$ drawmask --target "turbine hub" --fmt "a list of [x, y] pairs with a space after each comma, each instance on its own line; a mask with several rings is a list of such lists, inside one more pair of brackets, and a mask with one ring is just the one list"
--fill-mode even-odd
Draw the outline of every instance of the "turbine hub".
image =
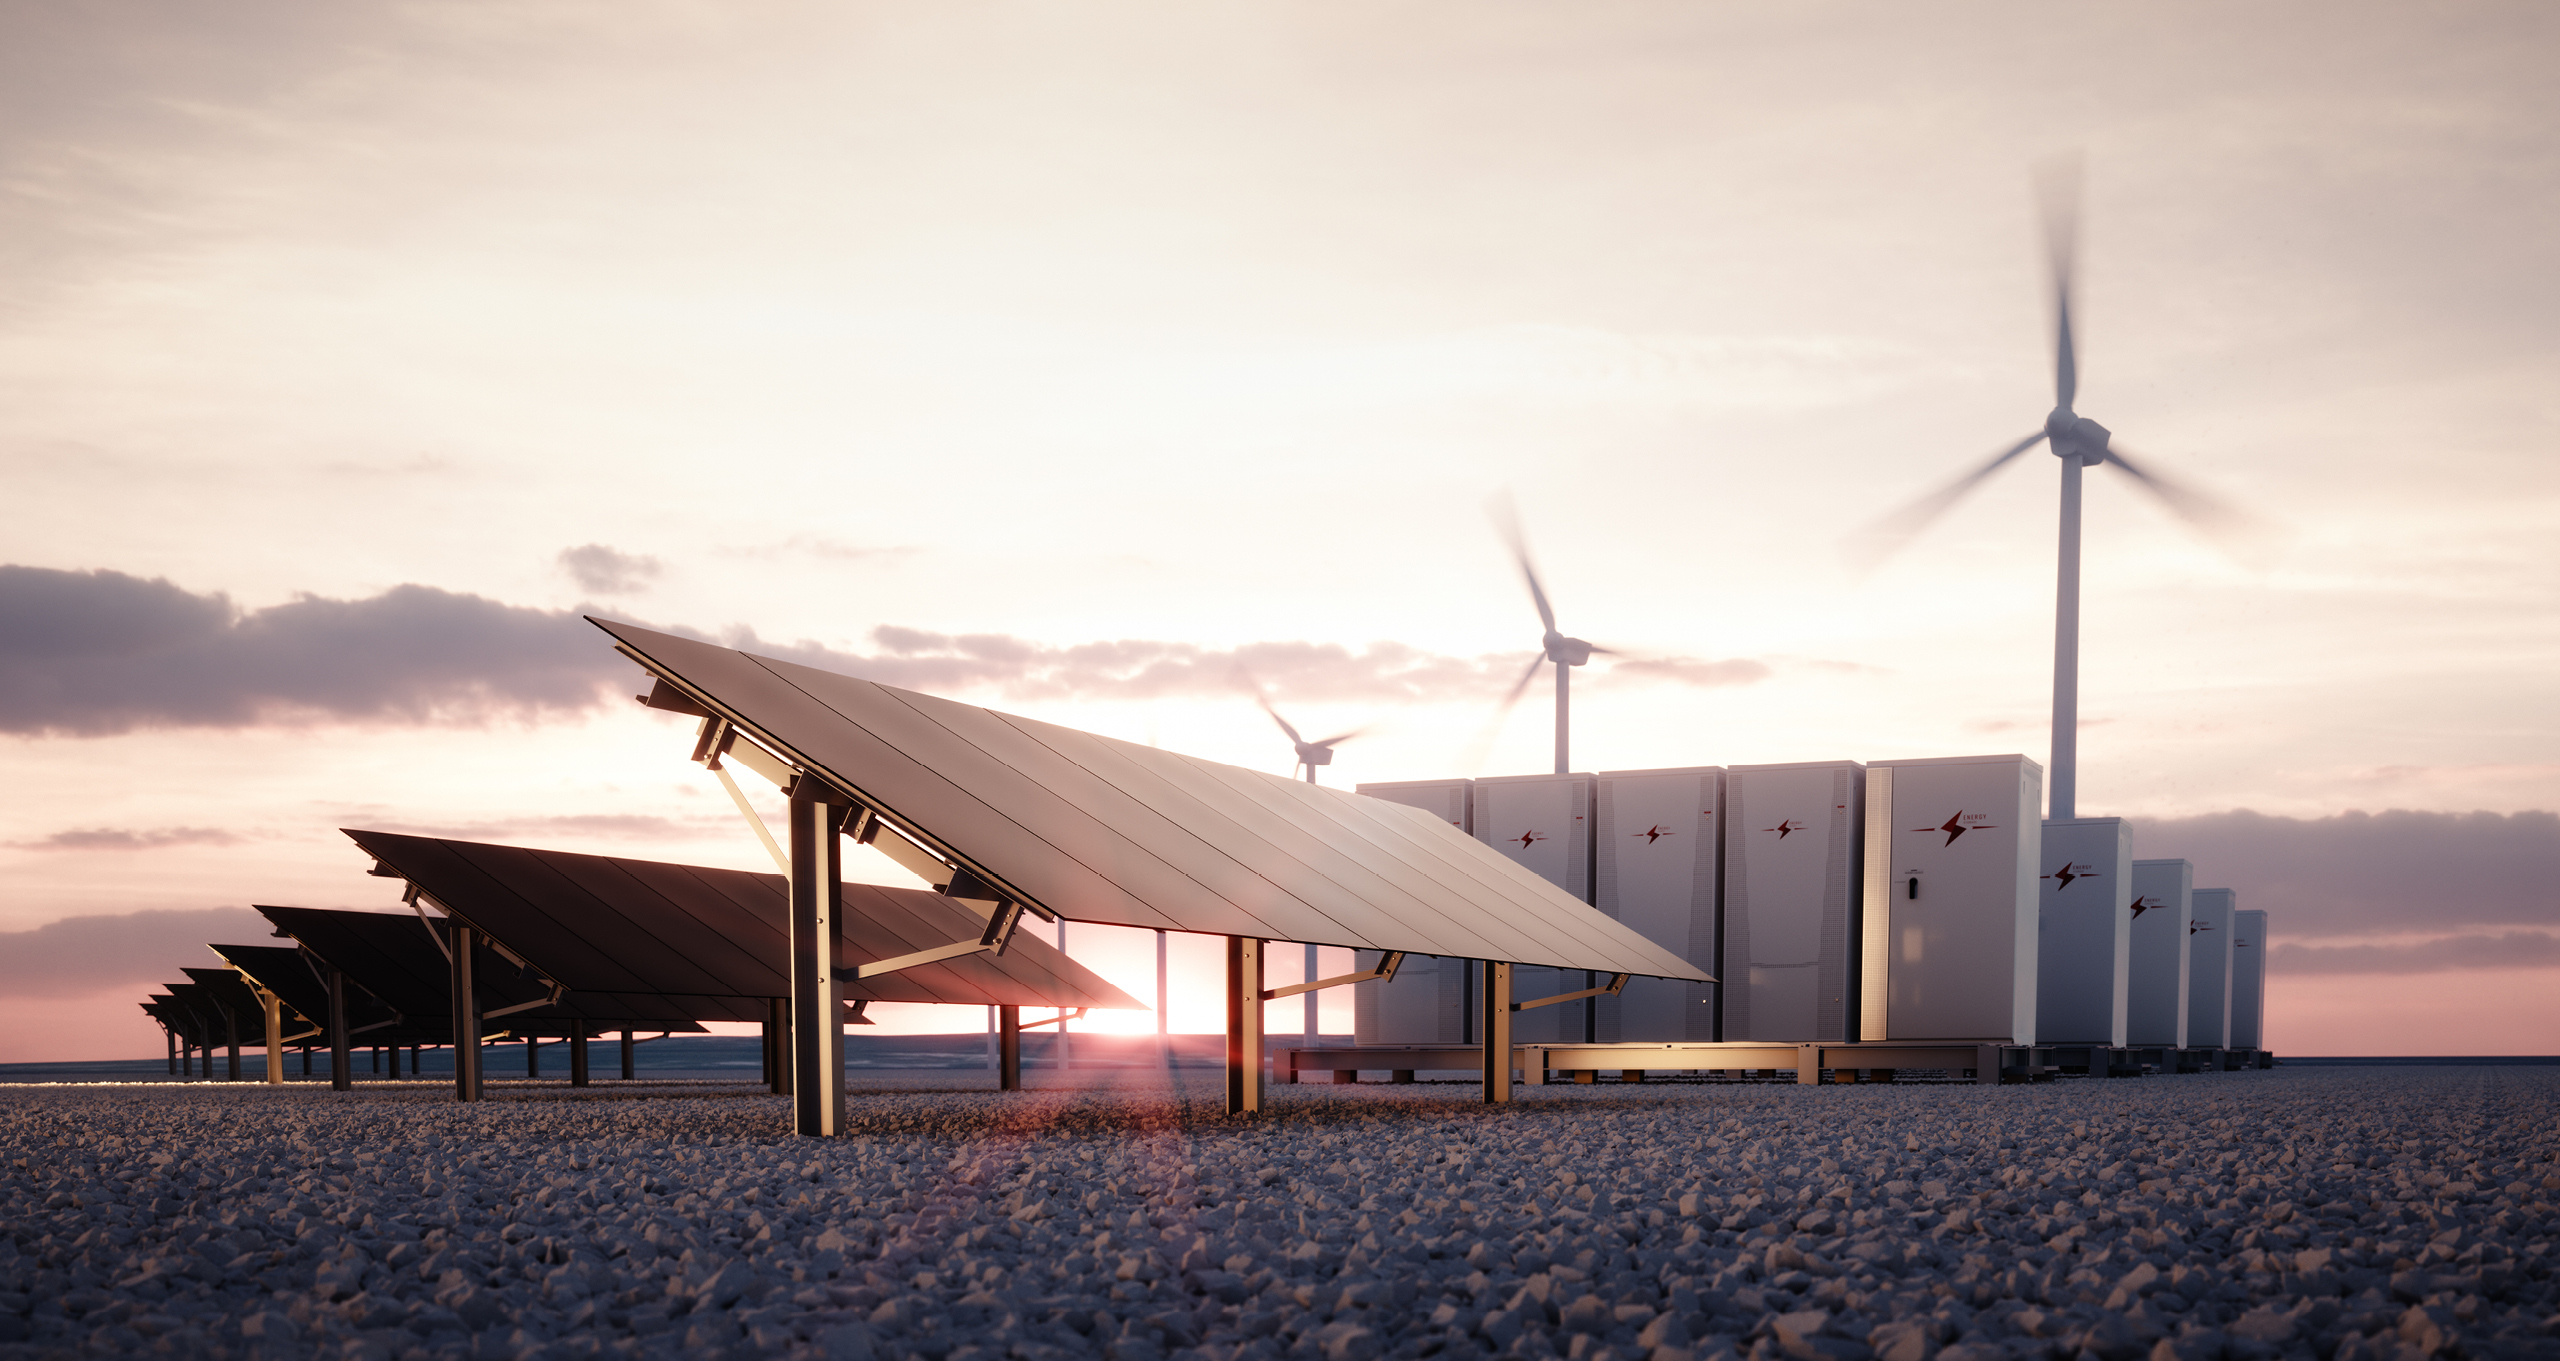
[[2079, 416], [2066, 406], [2058, 406], [2047, 418], [2045, 429], [2051, 451], [2057, 457], [2077, 457], [2084, 466], [2095, 466], [2104, 462], [2108, 452], [2111, 433], [2107, 428], [2088, 418]]
[[1583, 666], [1588, 664], [1592, 650], [1592, 644], [1551, 631], [1545, 636], [1545, 654], [1549, 660], [1569, 666]]
[[1295, 744], [1301, 763], [1312, 766], [1330, 765], [1334, 753], [1330, 747], [1302, 742]]

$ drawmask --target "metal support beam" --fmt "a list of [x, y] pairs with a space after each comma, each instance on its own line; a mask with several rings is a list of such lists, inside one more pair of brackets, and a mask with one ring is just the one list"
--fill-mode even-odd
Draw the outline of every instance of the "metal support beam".
[[242, 1080], [238, 1017], [234, 1009], [229, 1004], [217, 1004], [222, 1014], [227, 1052], [226, 1081], [236, 1082]]
[[569, 1041], [570, 1047], [570, 1086], [582, 1088], [589, 1085], [590, 1079], [587, 1025], [583, 1020], [573, 1022]]
[[620, 1044], [621, 1078], [626, 1081], [635, 1079], [636, 1069], [635, 1043], [633, 1031], [626, 1027], [621, 1034]]
[[842, 895], [839, 833], [846, 808], [823, 801], [815, 780], [796, 780], [790, 799], [790, 934], [792, 993], [789, 1033], [796, 1129], [802, 1136], [831, 1137], [844, 1132], [844, 1084], [841, 987], [838, 976]]
[[1169, 1029], [1169, 991], [1168, 936], [1165, 930], [1157, 930], [1156, 935], [1156, 994], [1155, 1015], [1160, 1061], [1169, 1073], [1172, 1067], [1172, 1054]]
[[1512, 1097], [1512, 964], [1489, 960], [1484, 962], [1479, 1029], [1483, 1039], [1483, 1101], [1493, 1104], [1508, 1103]]
[[1265, 942], [1257, 938], [1232, 935], [1226, 938], [1226, 1108], [1229, 1114], [1257, 1113], [1264, 1105], [1265, 1064], [1263, 1026], [1263, 958]]
[[[1374, 969], [1265, 990], [1262, 994], [1265, 1000], [1274, 1000], [1298, 994], [1311, 994], [1320, 989], [1372, 981], [1392, 981], [1405, 957], [1405, 952], [1388, 951], [1383, 954], [1379, 965]], [[1314, 1044], [1314, 1032], [1309, 1030], [1307, 1042], [1310, 1047]], [[1314, 963], [1310, 959], [1310, 973]], [[1308, 1005], [1314, 1006], [1312, 997]]]
[[[164, 1038], [166, 1042], [168, 1070], [169, 1076], [178, 1076], [177, 1040], [175, 1032], [164, 1025]], [[274, 1033], [271, 1024], [270, 1035]]]
[[1612, 981], [1608, 984], [1524, 1002], [1513, 1002], [1508, 1009], [1515, 1013], [1536, 1008], [1605, 995], [1617, 995], [1632, 977], [1628, 973], [1612, 974]]
[[350, 1037], [346, 1017], [346, 979], [342, 970], [332, 967], [328, 972], [328, 1015], [327, 1022], [332, 1068], [331, 1086], [334, 1091], [346, 1091], [352, 1088]]
[[527, 1069], [527, 1079], [538, 1079], [540, 1075], [539, 1060], [540, 1036], [529, 1033], [526, 1037]]
[[1002, 1005], [998, 1007], [997, 1062], [999, 1091], [1019, 1091], [1023, 1089], [1022, 1072], [1022, 1031], [1019, 1005]]
[[482, 1061], [481, 1024], [474, 973], [476, 931], [458, 918], [451, 918], [451, 948], [450, 971], [456, 1094], [457, 1102], [476, 1102], [482, 1100]]

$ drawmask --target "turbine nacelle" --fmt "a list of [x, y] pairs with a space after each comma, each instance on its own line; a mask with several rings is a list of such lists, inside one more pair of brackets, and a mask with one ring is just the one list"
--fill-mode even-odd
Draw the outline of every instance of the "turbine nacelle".
[[2094, 466], [2105, 462], [2109, 453], [2110, 431], [2095, 421], [2078, 415], [2067, 406], [2057, 406], [2048, 416], [2045, 423], [2045, 436], [2056, 457], [2078, 457], [2084, 466]]
[[1334, 752], [1330, 746], [1317, 743], [1310, 743], [1301, 741], [1294, 744], [1299, 761], [1303, 766], [1324, 766], [1332, 763]]
[[1543, 647], [1546, 660], [1569, 666], [1587, 666], [1595, 646], [1587, 641], [1562, 635], [1551, 628], [1544, 636]]

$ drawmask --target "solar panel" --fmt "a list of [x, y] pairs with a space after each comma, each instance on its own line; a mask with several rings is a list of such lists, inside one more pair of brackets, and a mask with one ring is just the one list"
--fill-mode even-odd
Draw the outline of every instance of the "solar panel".
[[[780, 875], [348, 829], [356, 844], [442, 907], [503, 944], [575, 995], [642, 993], [723, 1002], [788, 996], [787, 884]], [[1143, 1003], [1024, 931], [1001, 956], [980, 953], [843, 984], [847, 999], [978, 1005], [1139, 1009]], [[928, 891], [846, 883], [842, 956], [855, 964], [877, 962], [980, 935], [984, 920], [957, 901]]]
[[[290, 1014], [285, 1028], [288, 1034], [313, 1026], [324, 1024], [328, 1005], [327, 990], [310, 959], [301, 949], [288, 946], [213, 944], [209, 949], [259, 987], [275, 994]], [[350, 1025], [363, 1024], [390, 1014], [381, 1004], [362, 992], [349, 994]]]
[[1010, 897], [1072, 920], [1705, 981], [1689, 962], [1557, 889], [1430, 813], [1355, 794], [1185, 756], [605, 620], [596, 620], [635, 660], [787, 761], [815, 773], [933, 851]]
[[[450, 973], [446, 953], [449, 928], [439, 919], [424, 921], [413, 915], [258, 905], [257, 910], [326, 965], [343, 971], [351, 981], [399, 1016], [404, 1029], [431, 1036], [451, 1036]], [[565, 1035], [573, 1024], [584, 1023], [591, 1033], [628, 1028], [682, 1032], [699, 1030], [696, 1019], [762, 1020], [762, 1006], [737, 999], [708, 999], [721, 1014], [698, 1017], [683, 1004], [703, 999], [672, 999], [652, 994], [569, 992], [552, 1002], [553, 990], [531, 971], [484, 945], [475, 949], [473, 970], [490, 1023], [522, 1034]], [[350, 1030], [364, 1026], [350, 1007]]]
[[203, 990], [207, 999], [227, 1009], [236, 1023], [239, 1044], [262, 1046], [265, 1042], [264, 1004], [232, 969], [182, 968], [182, 972]]

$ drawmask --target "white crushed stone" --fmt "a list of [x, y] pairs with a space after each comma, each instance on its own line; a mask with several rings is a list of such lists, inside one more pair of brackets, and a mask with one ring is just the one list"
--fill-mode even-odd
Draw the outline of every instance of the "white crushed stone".
[[727, 1087], [657, 1095], [524, 1088], [471, 1108], [432, 1089], [182, 1086], [12, 1088], [0, 1097], [0, 1355], [147, 1354], [277, 1357], [795, 1356], [924, 1361], [1372, 1361], [1385, 1357], [1753, 1358], [2240, 1357], [2560, 1356], [2551, 1250], [2560, 1182], [2560, 1069], [2303, 1069], [2011, 1088], [1552, 1086], [1491, 1110], [1457, 1087], [1273, 1087], [1274, 1112], [1238, 1122], [1151, 1079], [1097, 1091], [861, 1093], [851, 1100], [854, 1138], [788, 1138], [783, 1100]]

